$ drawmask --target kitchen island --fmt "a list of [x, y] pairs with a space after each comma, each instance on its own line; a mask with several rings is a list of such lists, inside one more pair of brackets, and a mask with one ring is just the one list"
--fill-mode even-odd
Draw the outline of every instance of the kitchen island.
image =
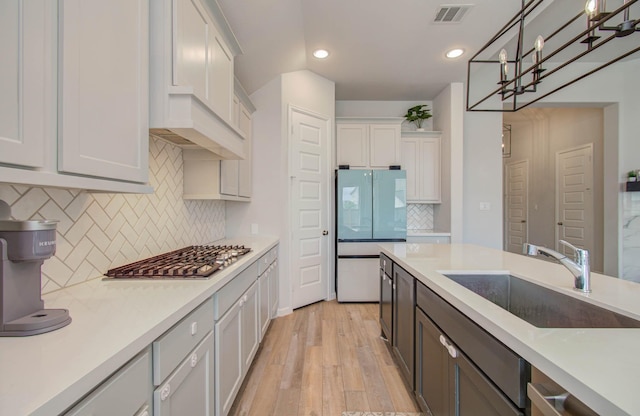
[[544, 373], [598, 413], [605, 415], [640, 415], [640, 397], [637, 392], [640, 370], [640, 356], [634, 352], [640, 344], [640, 329], [596, 328], [537, 328], [444, 276], [448, 273], [507, 273], [562, 293], [636, 319], [640, 319], [640, 284], [592, 273], [592, 293], [584, 294], [573, 290], [573, 276], [559, 264], [479, 246], [458, 244], [446, 245], [398, 243], [380, 244], [381, 251], [426, 286], [532, 365]]
[[278, 244], [277, 237], [253, 237], [221, 240], [215, 244], [244, 244], [253, 250], [231, 265], [203, 280], [152, 280], [104, 281], [99, 278], [42, 296], [47, 308], [68, 308], [73, 321], [70, 325], [51, 332], [29, 337], [0, 338], [0, 415], [56, 415], [64, 412], [170, 329], [183, 318], [230, 282], [251, 264]]

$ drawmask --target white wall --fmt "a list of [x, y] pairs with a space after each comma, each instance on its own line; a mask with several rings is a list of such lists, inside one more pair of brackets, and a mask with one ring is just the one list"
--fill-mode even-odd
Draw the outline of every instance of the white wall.
[[438, 111], [433, 116], [434, 129], [442, 132], [442, 163], [441, 167], [442, 183], [442, 203], [434, 206], [434, 230], [451, 232], [451, 243], [462, 243], [463, 235], [463, 141], [464, 137], [463, 84], [459, 83], [451, 83], [435, 98], [434, 103]]
[[[568, 107], [586, 106], [607, 108], [604, 127], [605, 135], [604, 149], [606, 165], [606, 171], [603, 186], [605, 218], [612, 217], [617, 218], [618, 242], [618, 268], [622, 277], [630, 279], [640, 279], [640, 227], [634, 228], [636, 223], [640, 223], [640, 211], [636, 208], [640, 201], [634, 201], [630, 194], [621, 191], [627, 170], [640, 168], [640, 141], [637, 136], [640, 126], [640, 84], [637, 80], [637, 75], [640, 71], [640, 59], [626, 62], [619, 62], [551, 95], [540, 102], [537, 106]], [[484, 132], [471, 141], [472, 134], [467, 135], [468, 130], [482, 128], [484, 123], [479, 122], [479, 118], [486, 119], [486, 123], [498, 128], [492, 120], [496, 116], [491, 113], [466, 113], [475, 115], [465, 119], [465, 241], [478, 241], [475, 227], [466, 221], [474, 217], [470, 212], [475, 204], [468, 200], [467, 196], [474, 194], [476, 185], [481, 185], [468, 171], [485, 165], [490, 168], [490, 161], [499, 156], [499, 150], [495, 156], [485, 154], [480, 146], [495, 147], [495, 138], [501, 137], [496, 129], [491, 136]], [[485, 228], [501, 227], [501, 219], [491, 216], [486, 218]], [[584, 73], [584, 66], [575, 63], [576, 73]], [[495, 181], [502, 176], [495, 173], [490, 179]], [[605, 273], [615, 268], [605, 265]], [[611, 138], [617, 128], [617, 139]], [[492, 188], [491, 193], [495, 193], [492, 184], [484, 184]], [[567, 73], [573, 69], [566, 67]], [[608, 252], [611, 247], [604, 247]], [[616, 125], [610, 126], [613, 121]], [[611, 174], [612, 169], [616, 175]], [[615, 153], [615, 157], [609, 155]]]
[[[435, 130], [433, 126], [434, 120], [440, 110], [439, 108], [434, 108], [433, 102], [429, 100], [415, 101], [364, 101], [355, 100], [351, 101], [336, 101], [336, 117], [404, 117], [408, 109], [414, 106], [426, 104], [433, 117], [424, 121], [422, 126], [426, 131]], [[404, 121], [402, 128], [404, 130], [415, 130], [415, 124]]]
[[[501, 149], [502, 117], [501, 113], [486, 113], [466, 112], [464, 116], [464, 170], [463, 238], [464, 242], [502, 249], [503, 232], [502, 219], [502, 156]], [[489, 210], [480, 210], [480, 203], [488, 204]]]
[[594, 231], [594, 245], [590, 247], [592, 270], [603, 271], [603, 161], [604, 113], [602, 108], [526, 108], [514, 114], [505, 112], [504, 122], [512, 125], [511, 146], [511, 157], [502, 159], [507, 163], [529, 160], [528, 213], [528, 241], [551, 248], [556, 247], [556, 200], [555, 195], [556, 183], [555, 168], [557, 152], [574, 148], [589, 144], [593, 144], [593, 164], [594, 172], [592, 189], [594, 205], [594, 223], [589, 225]]
[[[634, 202], [630, 194], [622, 191], [627, 171], [640, 168], [640, 141], [637, 136], [640, 126], [640, 104], [638, 98], [640, 94], [640, 85], [637, 81], [637, 75], [640, 71], [640, 59], [615, 64], [588, 77], [576, 84], [558, 92], [544, 100], [545, 105], [561, 106], [582, 105], [607, 107], [604, 130], [606, 136], [604, 144], [605, 160], [607, 160], [604, 187], [604, 218], [611, 216], [617, 218], [618, 242], [618, 275], [623, 278], [640, 280], [640, 230], [633, 230], [638, 209], [638, 202]], [[605, 264], [605, 272], [613, 274], [616, 268]], [[617, 129], [617, 140], [610, 135]], [[611, 251], [610, 247], [605, 247], [605, 251]], [[617, 121], [614, 119], [617, 112]], [[611, 172], [616, 172], [615, 177]]]
[[[335, 83], [306, 70], [280, 75], [250, 96], [256, 110], [253, 116], [253, 195], [250, 203], [227, 203], [226, 230], [229, 237], [251, 233], [251, 224], [257, 224], [258, 233], [274, 235], [280, 238], [279, 257], [280, 270], [279, 291], [280, 298], [279, 315], [289, 314], [292, 310], [290, 264], [290, 244], [289, 175], [288, 116], [289, 106], [294, 106], [333, 120], [335, 116]], [[333, 284], [333, 272], [329, 275], [329, 293], [336, 293]], [[333, 144], [333, 125], [330, 130], [330, 139]], [[331, 212], [331, 203], [327, 200], [327, 209]], [[328, 269], [333, 271], [333, 260]], [[334, 255], [331, 251], [328, 258], [333, 259]]]

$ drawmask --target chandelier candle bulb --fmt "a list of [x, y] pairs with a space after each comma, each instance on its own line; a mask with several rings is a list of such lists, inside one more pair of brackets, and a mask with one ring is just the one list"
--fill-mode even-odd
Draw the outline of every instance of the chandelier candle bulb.
[[502, 83], [505, 83], [507, 80], [508, 69], [507, 64], [507, 53], [505, 49], [502, 49], [499, 54], [498, 58], [501, 65], [500, 78]]

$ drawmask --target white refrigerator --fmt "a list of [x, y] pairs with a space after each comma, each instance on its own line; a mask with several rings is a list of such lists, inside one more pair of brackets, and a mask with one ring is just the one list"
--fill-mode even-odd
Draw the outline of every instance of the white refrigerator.
[[362, 170], [340, 169], [336, 175], [336, 251], [337, 255], [336, 266], [336, 284], [337, 298], [339, 302], [378, 302], [380, 298], [379, 287], [379, 242], [406, 242], [406, 174], [405, 170]]

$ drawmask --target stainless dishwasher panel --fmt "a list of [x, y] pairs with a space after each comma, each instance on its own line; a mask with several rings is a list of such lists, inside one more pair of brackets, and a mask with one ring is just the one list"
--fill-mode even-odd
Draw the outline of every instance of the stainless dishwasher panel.
[[379, 275], [379, 248], [377, 243], [365, 242], [355, 242], [351, 243], [338, 243], [337, 274], [336, 278], [337, 298], [338, 302], [379, 302], [380, 298]]

